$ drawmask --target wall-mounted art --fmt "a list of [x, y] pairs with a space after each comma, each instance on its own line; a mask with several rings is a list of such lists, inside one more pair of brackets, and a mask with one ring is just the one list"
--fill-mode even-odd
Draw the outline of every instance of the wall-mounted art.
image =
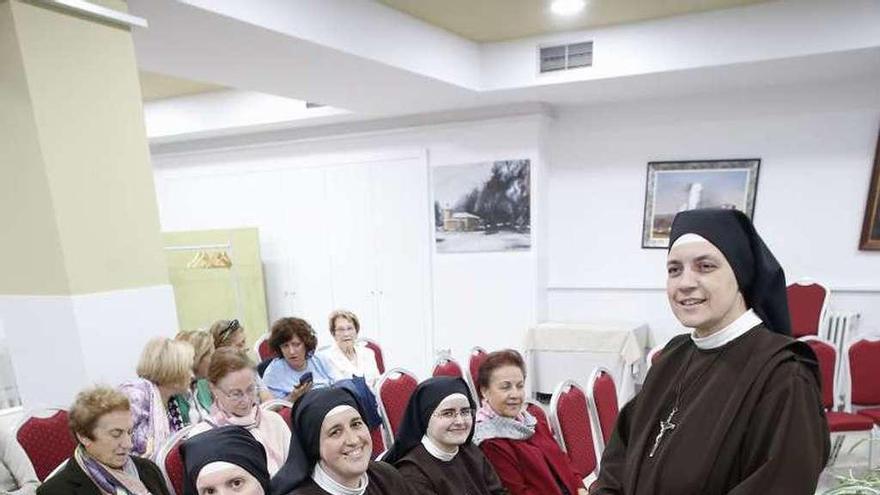
[[729, 208], [741, 210], [752, 218], [754, 210], [760, 159], [737, 159], [729, 160], [648, 162], [642, 240], [642, 248], [667, 248], [672, 219], [680, 211], [702, 208]]
[[435, 241], [438, 253], [529, 250], [531, 245], [530, 218], [530, 159], [520, 159], [436, 167], [432, 169], [432, 180], [434, 205]]
[[876, 150], [872, 176], [869, 188], [861, 236], [860, 245], [860, 250], [880, 250], [880, 136], [878, 136], [878, 141]]

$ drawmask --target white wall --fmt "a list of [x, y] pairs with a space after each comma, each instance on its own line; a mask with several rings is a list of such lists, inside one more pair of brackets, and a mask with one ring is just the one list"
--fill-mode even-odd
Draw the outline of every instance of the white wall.
[[874, 84], [851, 83], [825, 87], [783, 88], [765, 92], [698, 96], [668, 101], [562, 110], [550, 128], [549, 182], [548, 313], [551, 320], [567, 321], [617, 319], [648, 321], [659, 342], [680, 330], [665, 301], [664, 250], [640, 248], [645, 195], [646, 165], [648, 161], [736, 158], [761, 158], [754, 220], [760, 233], [783, 265], [789, 281], [808, 276], [827, 283], [834, 293], [832, 309], [859, 311], [863, 314], [863, 328], [880, 328], [880, 253], [857, 250], [880, 121], [880, 89]]

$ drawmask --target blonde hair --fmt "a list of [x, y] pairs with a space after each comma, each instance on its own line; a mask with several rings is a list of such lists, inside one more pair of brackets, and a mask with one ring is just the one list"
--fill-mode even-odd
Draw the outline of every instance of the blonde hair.
[[[213, 323], [210, 328], [209, 331], [213, 338], [215, 350], [223, 347], [231, 345], [231, 336], [240, 331], [243, 332], [244, 328], [237, 319], [235, 320], [218, 320]], [[231, 331], [229, 327], [233, 327]]]
[[215, 351], [214, 341], [212, 335], [207, 332], [201, 330], [181, 331], [176, 335], [175, 340], [187, 342], [194, 348], [194, 355], [192, 369], [194, 373], [201, 362], [206, 356], [212, 355]]
[[139, 376], [150, 381], [159, 386], [170, 385], [179, 385], [188, 387], [193, 365], [194, 353], [193, 346], [187, 342], [165, 338], [152, 338], [145, 346], [138, 362], [136, 371]]
[[329, 330], [331, 335], [335, 336], [335, 323], [336, 319], [341, 318], [349, 321], [354, 327], [357, 335], [358, 333], [359, 335], [360, 327], [359, 321], [357, 317], [353, 312], [346, 310], [335, 310], [330, 314], [329, 319]]
[[93, 434], [96, 422], [105, 414], [117, 411], [130, 411], [130, 400], [121, 391], [105, 386], [97, 386], [82, 391], [78, 394], [68, 413], [68, 421], [69, 427], [75, 438], [79, 435], [94, 440]]

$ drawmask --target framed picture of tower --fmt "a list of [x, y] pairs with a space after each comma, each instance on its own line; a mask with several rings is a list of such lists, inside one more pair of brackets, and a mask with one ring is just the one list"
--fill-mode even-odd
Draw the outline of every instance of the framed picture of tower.
[[680, 211], [702, 208], [728, 208], [742, 211], [752, 218], [754, 211], [760, 159], [743, 159], [659, 162], [648, 162], [647, 169], [645, 204], [642, 235], [642, 248], [667, 248], [673, 218]]

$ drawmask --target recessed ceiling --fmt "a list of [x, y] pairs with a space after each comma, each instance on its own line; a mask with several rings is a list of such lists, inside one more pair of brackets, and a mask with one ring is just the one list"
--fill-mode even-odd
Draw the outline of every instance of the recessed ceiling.
[[761, 3], [769, 0], [587, 0], [587, 6], [582, 12], [571, 17], [561, 18], [549, 12], [550, 0], [377, 0], [383, 4], [471, 40], [479, 42], [502, 41], [547, 33], [583, 29], [625, 23]]
[[142, 92], [142, 97], [144, 101], [149, 101], [180, 96], [190, 95], [225, 89], [229, 89], [223, 86], [183, 79], [147, 71], [141, 71], [139, 74]]

